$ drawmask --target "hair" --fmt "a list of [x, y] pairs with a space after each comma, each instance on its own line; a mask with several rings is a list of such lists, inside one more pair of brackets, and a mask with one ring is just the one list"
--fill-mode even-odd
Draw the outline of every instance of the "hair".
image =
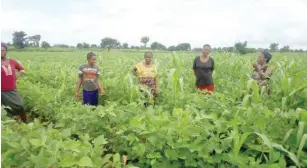
[[272, 57], [271, 52], [270, 54], [268, 50], [264, 50], [261, 52], [264, 57], [265, 57], [266, 61], [266, 63], [269, 63]]
[[211, 50], [211, 46], [209, 44], [205, 44], [204, 46], [203, 44], [203, 49], [205, 47], [209, 47]]
[[1, 43], [1, 47], [5, 48], [6, 52], [8, 49], [8, 47], [6, 43], [2, 42]]
[[92, 56], [96, 56], [96, 54], [92, 52], [89, 52], [87, 55], [87, 60], [89, 60]]
[[150, 54], [153, 58], [153, 53], [148, 51], [144, 53], [144, 58], [147, 54], [148, 56]]

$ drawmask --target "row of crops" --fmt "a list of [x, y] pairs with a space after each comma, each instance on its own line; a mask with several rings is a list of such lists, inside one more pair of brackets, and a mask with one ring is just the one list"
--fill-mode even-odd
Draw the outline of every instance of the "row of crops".
[[[27, 124], [21, 124], [7, 117], [2, 112], [2, 121], [1, 150], [3, 167], [33, 167], [42, 168], [51, 167], [155, 167], [159, 168], [200, 167], [267, 167], [271, 168], [286, 167], [307, 167], [307, 55], [299, 54], [282, 55], [278, 53], [273, 54], [272, 64], [275, 68], [270, 84], [272, 93], [268, 97], [250, 77], [252, 64], [256, 60], [256, 55], [242, 56], [225, 53], [214, 54], [216, 65], [214, 76], [216, 87], [215, 95], [206, 96], [196, 91], [194, 85], [194, 78], [192, 70], [192, 62], [197, 53], [154, 53], [154, 61], [158, 67], [160, 91], [156, 106], [147, 108], [143, 106], [144, 99], [138, 90], [136, 78], [132, 75], [131, 70], [134, 64], [142, 60], [142, 53], [124, 53], [113, 51], [109, 53], [98, 53], [98, 64], [102, 70], [101, 79], [106, 89], [107, 96], [100, 98], [100, 105], [96, 108], [84, 106], [73, 98], [76, 84], [78, 66], [86, 61], [85, 53], [75, 52], [55, 53], [41, 52], [8, 53], [18, 59], [26, 69], [26, 74], [18, 83], [18, 88], [24, 100], [26, 108], [30, 112], [31, 122]], [[124, 166], [122, 158], [126, 154], [128, 158], [128, 164]]]

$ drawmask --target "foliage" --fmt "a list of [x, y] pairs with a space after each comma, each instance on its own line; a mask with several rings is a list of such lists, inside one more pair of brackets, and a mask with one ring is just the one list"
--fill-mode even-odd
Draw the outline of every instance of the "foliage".
[[176, 48], [177, 51], [190, 51], [191, 49], [191, 45], [188, 43], [181, 43], [177, 45]]
[[65, 44], [56, 44], [54, 45], [53, 46], [53, 47], [58, 48], [70, 48], [70, 46]]
[[45, 49], [46, 49], [51, 47], [49, 43], [45, 41], [44, 41], [41, 43], [41, 47]]
[[121, 157], [126, 154], [129, 160], [127, 167], [265, 167], [307, 167], [307, 103], [306, 99], [307, 95], [307, 59], [302, 57], [300, 53], [285, 54], [281, 53], [275, 54], [270, 64], [275, 67], [270, 83], [271, 92], [269, 98], [250, 76], [252, 72], [252, 64], [257, 55], [246, 54], [243, 58], [235, 54], [231, 55], [224, 53], [213, 53], [216, 64], [216, 69], [214, 73], [215, 91], [211, 96], [204, 95], [195, 89], [193, 73], [191, 69], [193, 58], [199, 52], [179, 52], [175, 53], [155, 52], [154, 62], [158, 68], [160, 90], [156, 105], [144, 108], [144, 101], [151, 101], [144, 98], [138, 87], [137, 80], [131, 72], [131, 67], [137, 62], [143, 60], [143, 52], [121, 52], [113, 50], [109, 52], [104, 51], [97, 53], [97, 63], [102, 69], [100, 79], [104, 85], [107, 93], [107, 97], [100, 97], [100, 106], [95, 108], [82, 105], [74, 99], [74, 92], [78, 66], [83, 63], [86, 51], [79, 52], [53, 53], [20, 53], [12, 52], [26, 69], [27, 74], [18, 81], [18, 89], [24, 100], [26, 109], [31, 111], [30, 117], [35, 119], [28, 124], [19, 124], [2, 114], [2, 167], [123, 167]]
[[81, 49], [83, 48], [83, 44], [82, 43], [78, 43], [76, 46], [76, 48]]
[[247, 52], [247, 41], [243, 42], [238, 42], [234, 44], [236, 45], [234, 45], [237, 52], [239, 52], [241, 54], [246, 54]]
[[41, 35], [33, 35], [35, 36], [30, 36], [25, 39], [28, 41], [26, 41], [29, 47], [30, 46], [35, 47], [39, 47], [39, 43], [41, 38]]
[[90, 45], [88, 43], [84, 42], [82, 44], [83, 48], [88, 49], [86, 48], [90, 48]]
[[101, 44], [100, 44], [102, 48], [108, 48], [108, 52], [109, 50], [110, 52], [111, 48], [115, 48], [119, 46], [120, 44], [121, 43], [117, 40], [112, 38], [106, 37], [105, 39], [104, 37], [101, 41]]
[[[128, 43], [124, 43], [123, 46], [124, 49], [128, 49], [129, 48]], [[132, 46], [131, 47], [132, 49]]]
[[278, 51], [278, 45], [280, 45], [276, 43], [272, 43], [271, 45], [270, 43], [270, 50], [271, 52], [275, 52]]
[[13, 46], [18, 49], [21, 49], [26, 47], [26, 38], [27, 34], [23, 31], [15, 31], [13, 34]]
[[158, 42], [153, 42], [151, 45], [151, 49], [156, 50], [166, 50], [166, 47], [162, 44]]
[[290, 47], [289, 46], [285, 46], [281, 48], [280, 51], [281, 52], [290, 52]]
[[141, 43], [143, 43], [145, 48], [146, 48], [146, 46], [149, 41], [149, 37], [145, 36], [141, 38]]
[[93, 44], [89, 47], [92, 48], [97, 48], [97, 45], [95, 44]]

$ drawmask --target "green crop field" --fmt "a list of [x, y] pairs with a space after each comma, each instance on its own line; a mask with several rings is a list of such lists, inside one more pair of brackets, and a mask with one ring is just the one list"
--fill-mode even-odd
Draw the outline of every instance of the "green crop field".
[[[269, 97], [264, 93], [250, 77], [252, 70], [252, 64], [257, 60], [257, 54], [240, 55], [228, 53], [213, 53], [216, 65], [214, 73], [215, 91], [212, 96], [203, 95], [195, 89], [194, 82], [195, 78], [192, 69], [193, 58], [201, 53], [189, 52], [154, 52], [154, 62], [158, 68], [160, 90], [156, 105], [145, 108], [143, 104], [144, 99], [139, 92], [136, 78], [132, 73], [133, 65], [143, 60], [143, 53], [135, 51], [121, 51], [111, 50], [111, 52], [102, 51], [98, 52], [97, 63], [102, 70], [100, 78], [107, 92], [106, 96], [100, 97], [100, 106], [94, 108], [83, 105], [74, 99], [78, 68], [80, 64], [86, 63], [86, 52], [8, 52], [8, 56], [15, 58], [25, 67], [25, 74], [18, 82], [18, 88], [30, 117], [30, 122], [26, 124], [21, 124], [9, 118], [2, 114], [1, 155], [1, 167], [25, 167], [46, 168], [69, 167], [142, 167], [168, 168], [195, 167], [212, 168], [235, 167], [253, 167], [282, 168], [291, 166], [302, 167], [307, 167], [307, 53], [273, 53], [273, 58], [270, 63], [274, 68], [274, 72], [270, 82], [271, 93]], [[122, 156], [127, 155], [129, 161], [127, 165], [123, 165]]]

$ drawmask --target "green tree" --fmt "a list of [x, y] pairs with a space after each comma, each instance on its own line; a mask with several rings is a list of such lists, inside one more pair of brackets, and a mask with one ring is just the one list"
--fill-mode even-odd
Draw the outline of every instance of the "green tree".
[[26, 46], [26, 38], [27, 34], [23, 31], [15, 31], [13, 34], [13, 45], [14, 47], [19, 49], [27, 47]]
[[102, 48], [108, 48], [108, 52], [112, 49], [110, 48], [115, 48], [119, 46], [120, 44], [121, 43], [117, 40], [112, 38], [106, 37], [102, 39], [101, 40], [101, 44], [100, 44]]
[[290, 52], [290, 47], [289, 46], [285, 46], [281, 48], [280, 51], [281, 52]]
[[151, 45], [151, 49], [156, 50], [166, 50], [166, 47], [162, 44], [158, 42], [153, 42]]
[[270, 46], [270, 50], [271, 52], [275, 52], [278, 51], [278, 45], [280, 44], [275, 43], [271, 43]]
[[170, 51], [176, 51], [176, 47], [174, 46], [169, 46], [168, 49]]
[[82, 46], [84, 47], [82, 48], [87, 48], [85, 49], [90, 48], [90, 45], [87, 43], [83, 42]]
[[129, 47], [128, 48], [128, 43], [124, 43], [123, 46], [124, 49], [128, 49]]
[[243, 42], [239, 42], [235, 43], [235, 47], [236, 51], [240, 53], [241, 54], [246, 54], [247, 52], [247, 41]]
[[97, 48], [97, 45], [96, 44], [92, 44], [91, 47], [92, 48]]
[[51, 47], [49, 43], [45, 41], [44, 41], [41, 43], [41, 47], [45, 49], [46, 49]]
[[78, 43], [76, 46], [76, 48], [81, 49], [83, 48], [83, 44], [82, 43]]
[[145, 36], [141, 38], [141, 43], [143, 43], [145, 48], [146, 48], [147, 44], [149, 41], [150, 40], [149, 37]]
[[70, 48], [69, 45], [63, 44], [54, 44], [53, 47], [60, 48]]
[[191, 45], [188, 43], [181, 43], [177, 45], [176, 50], [183, 51], [190, 51], [191, 49]]

